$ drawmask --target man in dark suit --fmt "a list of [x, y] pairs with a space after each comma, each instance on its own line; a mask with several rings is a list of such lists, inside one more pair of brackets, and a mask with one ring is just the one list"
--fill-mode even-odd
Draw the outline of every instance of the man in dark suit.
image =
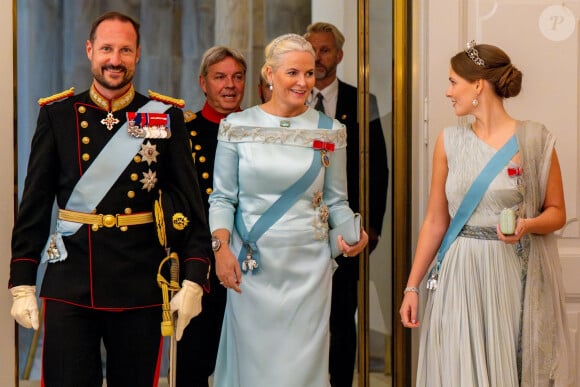
[[[331, 23], [318, 22], [309, 25], [304, 36], [312, 45], [316, 53], [315, 70], [316, 83], [309, 104], [314, 107], [337, 119], [346, 125], [348, 142], [347, 153], [347, 169], [349, 202], [354, 212], [359, 210], [359, 137], [357, 111], [357, 88], [339, 80], [336, 74], [336, 69], [343, 57], [344, 35]], [[359, 258], [338, 257], [337, 262], [339, 266], [333, 275], [332, 299], [330, 321], [330, 378], [332, 387], [352, 386], [357, 341], [355, 316], [357, 305], [357, 282], [359, 274]], [[369, 130], [369, 173], [370, 177], [369, 192], [369, 247], [370, 253], [376, 248], [381, 231], [385, 211], [388, 179], [388, 168], [385, 142], [375, 97], [371, 95], [371, 106]]]
[[268, 83], [261, 74], [259, 80], [257, 87], [258, 96], [261, 102], [261, 103], [265, 103], [270, 100], [272, 96], [272, 92], [271, 85], [268, 85]]
[[[221, 46], [215, 46], [208, 49], [202, 57], [198, 78], [200, 86], [206, 97], [206, 101], [201, 110], [196, 113], [185, 111], [186, 127], [188, 131], [204, 204], [206, 217], [209, 209], [208, 199], [213, 189], [213, 180], [214, 160], [218, 141], [217, 137], [220, 121], [232, 112], [239, 111], [244, 95], [246, 68], [246, 61], [240, 52], [232, 48]], [[215, 273], [215, 258], [211, 253], [212, 268], [210, 275], [210, 291], [202, 300], [202, 312], [191, 321], [177, 347], [177, 363], [176, 382], [177, 387], [208, 387], [208, 378], [214, 371], [226, 301], [226, 290], [221, 284]]]
[[[46, 386], [101, 386], [103, 382], [101, 342], [107, 351], [106, 371], [107, 385], [149, 387], [158, 383], [162, 336], [162, 303], [168, 308], [157, 282], [159, 267], [167, 252], [161, 242], [167, 234], [157, 232], [162, 228], [169, 234], [182, 233], [183, 238], [176, 246], [171, 239], [172, 251], [178, 253], [183, 276], [182, 287], [171, 301], [171, 311], [178, 311], [176, 338], [180, 338], [183, 329], [201, 307], [202, 287], [207, 289], [210, 237], [183, 117], [183, 101], [153, 93], [148, 97], [135, 91], [132, 81], [140, 56], [139, 23], [128, 16], [117, 12], [108, 12], [95, 20], [86, 44], [86, 53], [91, 65], [93, 79], [89, 89], [75, 96], [74, 89], [41, 100], [37, 126], [32, 143], [26, 180], [18, 215], [13, 229], [9, 287], [13, 297], [11, 315], [25, 328], [40, 328], [36, 295], [36, 276], [41, 259], [48, 262], [41, 289], [45, 312], [41, 385]], [[161, 222], [158, 197], [160, 193], [183, 197], [180, 214], [170, 223]], [[55, 232], [49, 236], [54, 200], [58, 206], [58, 221]]]

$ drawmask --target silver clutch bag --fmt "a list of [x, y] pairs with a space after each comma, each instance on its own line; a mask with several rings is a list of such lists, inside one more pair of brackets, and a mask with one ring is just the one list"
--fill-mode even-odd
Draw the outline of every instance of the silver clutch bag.
[[336, 258], [342, 254], [342, 251], [339, 249], [337, 239], [340, 234], [343, 238], [349, 245], [355, 244], [360, 241], [361, 223], [362, 221], [360, 213], [355, 213], [353, 217], [334, 228], [329, 231], [329, 240], [331, 251], [332, 258]]

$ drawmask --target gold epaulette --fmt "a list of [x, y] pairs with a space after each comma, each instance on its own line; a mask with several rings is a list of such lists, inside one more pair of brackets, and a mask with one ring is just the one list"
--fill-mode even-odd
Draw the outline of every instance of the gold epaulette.
[[197, 117], [195, 113], [190, 110], [186, 110], [185, 112], [184, 110], [184, 119], [186, 123], [191, 121], [195, 119]]
[[60, 92], [48, 97], [38, 99], [38, 103], [41, 107], [59, 100], [73, 96], [75, 88], [73, 87], [72, 87], [67, 90]]
[[148, 90], [149, 97], [152, 99], [165, 103], [170, 104], [176, 106], [174, 107], [182, 108], [185, 106], [185, 102], [183, 99], [179, 99], [163, 95], [158, 93], [151, 90]]

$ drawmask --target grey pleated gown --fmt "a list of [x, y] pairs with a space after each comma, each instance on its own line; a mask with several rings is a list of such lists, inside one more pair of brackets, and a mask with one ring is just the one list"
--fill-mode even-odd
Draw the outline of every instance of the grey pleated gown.
[[[518, 166], [510, 162], [495, 178], [468, 222], [468, 226], [452, 244], [446, 254], [442, 263], [437, 291], [428, 291], [427, 305], [423, 316], [418, 316], [422, 326], [416, 386], [469, 387], [495, 386], [500, 387], [518, 386], [518, 354], [522, 296], [523, 270], [525, 265], [518, 256], [516, 246], [499, 241], [494, 234], [501, 210], [507, 207], [516, 208], [523, 198], [518, 176], [509, 176], [508, 169]], [[474, 180], [496, 151], [478, 138], [469, 126], [447, 128], [444, 133], [445, 147], [449, 169], [446, 187], [450, 216], [454, 216], [465, 194]]]

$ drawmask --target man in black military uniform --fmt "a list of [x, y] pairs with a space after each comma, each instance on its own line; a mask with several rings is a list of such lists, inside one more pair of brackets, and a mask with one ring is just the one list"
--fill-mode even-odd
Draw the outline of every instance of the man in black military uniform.
[[[304, 36], [312, 45], [316, 53], [315, 68], [316, 80], [312, 95], [308, 102], [312, 106], [339, 120], [346, 126], [348, 142], [347, 153], [347, 168], [349, 204], [354, 211], [358, 211], [359, 205], [359, 138], [357, 112], [357, 88], [339, 80], [336, 74], [336, 69], [343, 57], [344, 35], [331, 23], [318, 22], [309, 25]], [[359, 257], [353, 258], [340, 257], [336, 259], [339, 266], [333, 275], [332, 297], [330, 321], [330, 380], [333, 387], [352, 386], [357, 341], [355, 315], [357, 307], [357, 282], [359, 275]], [[385, 142], [375, 96], [371, 94], [371, 107], [369, 129], [369, 173], [370, 177], [369, 192], [369, 252], [376, 248], [382, 229], [383, 219], [385, 211], [388, 180], [388, 167]]]
[[[220, 120], [232, 112], [239, 111], [244, 94], [246, 67], [246, 62], [241, 53], [234, 49], [221, 46], [213, 46], [205, 52], [200, 65], [199, 83], [207, 99], [201, 111], [194, 113], [186, 111], [185, 115], [203, 199], [207, 216], [209, 209], [208, 197], [212, 193], [214, 160], [217, 146], [217, 135]], [[208, 387], [208, 378], [214, 371], [226, 300], [226, 290], [220, 284], [214, 270], [211, 270], [210, 277], [211, 291], [203, 298], [201, 314], [191, 321], [177, 347], [177, 368], [176, 379], [178, 387]], [[212, 253], [212, 268], [215, 259]]]
[[[189, 320], [199, 312], [204, 287], [208, 287], [210, 237], [184, 122], [180, 101], [153, 93], [150, 98], [136, 92], [132, 84], [135, 68], [140, 56], [139, 24], [128, 16], [110, 11], [95, 21], [86, 44], [86, 51], [94, 78], [90, 89], [74, 97], [72, 90], [41, 100], [37, 127], [32, 143], [27, 176], [18, 216], [13, 231], [9, 287], [13, 297], [12, 316], [24, 327], [38, 329], [38, 311], [35, 290], [37, 270], [42, 257], [48, 261], [40, 293], [45, 306], [42, 377], [42, 385], [49, 387], [102, 386], [103, 374], [100, 349], [102, 341], [107, 352], [106, 370], [107, 386], [150, 387], [157, 384], [161, 346], [162, 294], [156, 280], [159, 264], [167, 252], [158, 240], [152, 211], [160, 190], [165, 193], [178, 192], [186, 199], [183, 210], [188, 217], [165, 227], [177, 227], [184, 237], [178, 251], [184, 280], [171, 308], [178, 313], [176, 336], [178, 340]], [[55, 233], [49, 236], [54, 199], [58, 205], [58, 220]]]

